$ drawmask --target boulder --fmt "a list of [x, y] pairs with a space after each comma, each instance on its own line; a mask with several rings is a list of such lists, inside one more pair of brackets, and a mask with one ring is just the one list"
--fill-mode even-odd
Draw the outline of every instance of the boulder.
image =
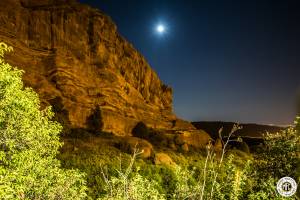
[[164, 153], [156, 153], [154, 159], [154, 163], [157, 165], [166, 165], [171, 166], [175, 164], [173, 160], [170, 158], [168, 154]]
[[223, 141], [219, 138], [217, 138], [214, 144], [214, 150], [218, 152], [221, 152], [223, 148]]
[[144, 158], [148, 158], [152, 156], [153, 152], [153, 148], [152, 144], [147, 141], [146, 140], [134, 137], [123, 137], [120, 142], [119, 146], [122, 151], [131, 154], [133, 154], [135, 151], [139, 153], [139, 157]]
[[216, 154], [216, 156], [218, 159], [221, 158], [222, 153], [223, 149], [223, 146], [224, 144], [222, 140], [223, 139], [217, 138], [215, 142], [213, 147], [214, 151]]
[[188, 144], [184, 143], [183, 146], [182, 144], [180, 149], [183, 150], [181, 151], [188, 152], [189, 151], [189, 147]]
[[188, 147], [191, 147], [197, 149], [205, 149], [206, 145], [211, 141], [211, 138], [205, 131], [201, 130], [186, 130], [184, 131], [176, 131], [176, 136], [175, 134], [174, 140], [175, 144], [181, 146], [185, 145], [184, 149], [188, 149]]

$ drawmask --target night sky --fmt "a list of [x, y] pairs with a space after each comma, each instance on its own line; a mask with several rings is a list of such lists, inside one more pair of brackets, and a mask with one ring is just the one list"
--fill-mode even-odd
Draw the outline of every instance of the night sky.
[[[158, 74], [162, 81], [173, 88], [174, 111], [179, 117], [193, 121], [227, 121], [248, 122], [283, 125], [292, 123], [296, 113], [296, 103], [297, 97], [300, 93], [300, 4], [295, 0], [283, 0], [279, 1], [271, 0], [238, 0], [234, 1], [228, 0], [130, 0], [81, 0], [80, 2], [88, 4], [98, 8], [110, 16], [117, 25], [119, 32], [143, 54], [150, 65]], [[165, 27], [165, 32], [161, 33], [157, 32], [156, 28], [160, 23]]]

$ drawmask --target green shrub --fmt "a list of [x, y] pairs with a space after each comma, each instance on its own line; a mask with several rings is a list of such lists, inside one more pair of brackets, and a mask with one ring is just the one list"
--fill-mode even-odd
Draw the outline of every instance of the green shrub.
[[[280, 199], [281, 197], [273, 190], [267, 189], [271, 187], [275, 187], [277, 181], [282, 177], [289, 176], [295, 179], [299, 184], [300, 178], [300, 165], [300, 132], [299, 127], [300, 123], [300, 119], [298, 116], [295, 121], [295, 127], [290, 127], [275, 134], [266, 134], [264, 138], [265, 145], [255, 157], [255, 164], [252, 175], [254, 178], [255, 183], [253, 189], [258, 194], [262, 195], [262, 199]], [[268, 187], [260, 187], [267, 184], [268, 182]], [[295, 195], [294, 197], [290, 197], [290, 199], [296, 198]], [[256, 196], [253, 193], [252, 196]], [[299, 197], [299, 191], [298, 194]]]
[[163, 200], [164, 196], [158, 192], [158, 190], [154, 187], [158, 184], [156, 182], [149, 180], [143, 177], [138, 173], [136, 173], [126, 179], [120, 176], [116, 177], [112, 177], [110, 178], [109, 183], [106, 188], [107, 188], [108, 192], [106, 196], [99, 198], [99, 200], [125, 200], [129, 199], [138, 200], [147, 200], [151, 199], [156, 200]]
[[40, 111], [40, 103], [37, 94], [30, 88], [24, 88], [21, 77], [23, 72], [12, 67], [3, 60], [4, 52], [13, 50], [3, 43], [0, 43], [0, 199], [64, 199], [84, 199], [86, 196], [85, 190], [86, 190], [84, 178], [82, 174], [75, 170], [65, 170], [60, 168], [60, 162], [55, 158], [62, 144], [59, 140], [59, 134], [63, 128], [56, 122], [50, 120], [54, 115], [50, 108]]
[[164, 195], [160, 194], [157, 189], [158, 185], [155, 181], [147, 179], [139, 174], [138, 170], [135, 172], [133, 172], [133, 165], [135, 161], [137, 155], [141, 153], [135, 151], [132, 156], [131, 161], [127, 168], [124, 170], [121, 169], [117, 170], [118, 174], [119, 175], [110, 177], [106, 176], [104, 172], [102, 171], [106, 185], [105, 184], [106, 194], [98, 200], [125, 200], [129, 199], [138, 200], [147, 200], [151, 199], [156, 200], [161, 200], [165, 199]]
[[266, 177], [266, 178], [270, 177], [275, 179], [279, 179], [285, 176], [290, 176], [296, 178], [296, 170], [299, 163], [300, 137], [300, 133], [298, 129], [299, 125], [299, 118], [297, 118], [295, 122], [295, 127], [290, 127], [275, 134], [271, 134], [267, 133], [264, 137], [265, 142], [265, 146], [257, 157], [256, 160], [256, 170], [260, 173], [260, 177]]
[[298, 117], [300, 116], [296, 117], [296, 119], [294, 123], [295, 124], [295, 128], [299, 136], [300, 132], [300, 117]]
[[241, 142], [240, 148], [241, 150], [242, 151], [248, 154], [250, 154], [250, 149], [247, 143], [245, 142]]

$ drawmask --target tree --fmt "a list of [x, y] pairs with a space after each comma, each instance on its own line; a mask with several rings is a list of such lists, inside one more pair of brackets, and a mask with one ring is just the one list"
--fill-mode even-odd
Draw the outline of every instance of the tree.
[[14, 68], [4, 61], [4, 53], [13, 49], [4, 43], [0, 43], [0, 199], [83, 199], [87, 196], [85, 192], [86, 188], [83, 174], [76, 170], [69, 170], [60, 168], [60, 162], [56, 158], [58, 151], [62, 144], [59, 140], [59, 135], [62, 129], [61, 125], [51, 119], [54, 115], [50, 107], [40, 111], [40, 102], [36, 93], [30, 88], [25, 88], [21, 78], [23, 71]]

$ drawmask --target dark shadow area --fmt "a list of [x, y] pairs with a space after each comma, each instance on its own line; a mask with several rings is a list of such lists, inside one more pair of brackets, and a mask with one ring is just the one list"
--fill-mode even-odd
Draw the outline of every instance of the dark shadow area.
[[[242, 129], [236, 131], [233, 135], [234, 136], [239, 136], [243, 138], [263, 138], [263, 134], [267, 132], [271, 133], [275, 133], [280, 131], [284, 129], [283, 127], [255, 124], [238, 124], [243, 127], [242, 128]], [[220, 128], [223, 128], [222, 137], [226, 137], [231, 130], [234, 124], [237, 124], [233, 122], [223, 122], [215, 121], [217, 122], [212, 121], [212, 122], [208, 121], [204, 121], [202, 122], [192, 122], [192, 123], [197, 129], [201, 129], [205, 131], [214, 139], [218, 138], [218, 132]]]
[[96, 106], [96, 107], [92, 112], [92, 113], [87, 119], [87, 123], [89, 131], [99, 133], [101, 132], [103, 128], [102, 113], [100, 107], [101, 106]]
[[70, 134], [71, 133], [69, 117], [69, 113], [68, 110], [64, 109], [63, 103], [62, 102], [62, 98], [60, 97], [56, 97], [53, 99], [49, 100], [50, 105], [51, 104], [54, 114], [55, 112], [54, 120], [58, 121], [63, 127], [63, 130], [62, 135], [65, 136]]
[[140, 121], [141, 122], [138, 122], [136, 126], [133, 128], [132, 133], [133, 136], [136, 137], [144, 139], [149, 139], [150, 134], [150, 130], [149, 129], [144, 122]]

